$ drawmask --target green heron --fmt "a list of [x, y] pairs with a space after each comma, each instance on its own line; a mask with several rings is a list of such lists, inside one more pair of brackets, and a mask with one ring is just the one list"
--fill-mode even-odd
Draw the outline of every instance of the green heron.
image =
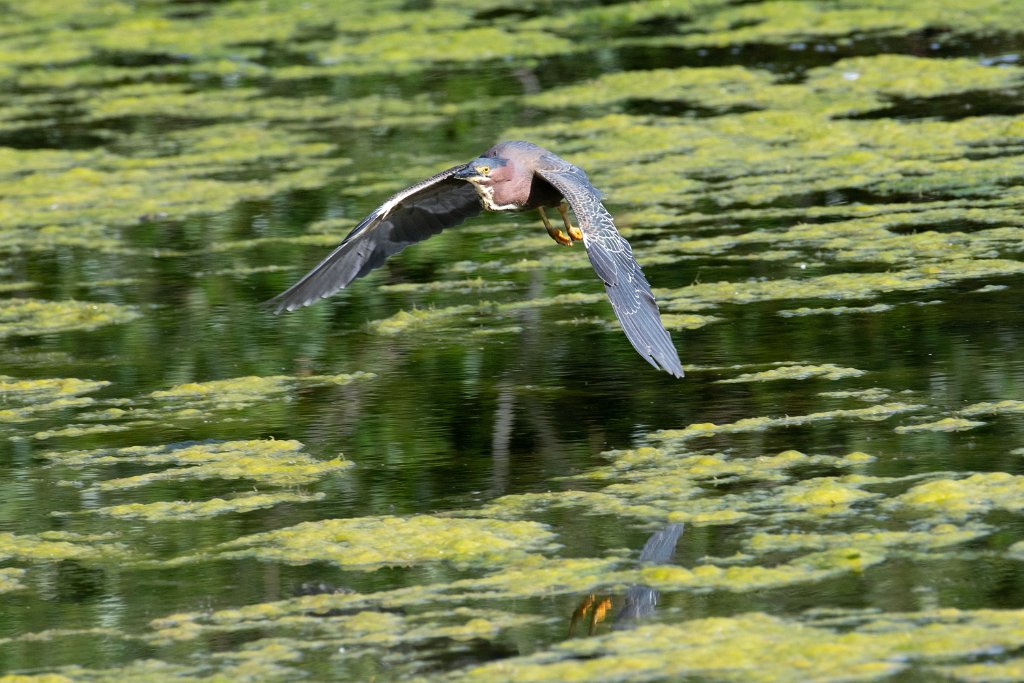
[[[390, 256], [413, 244], [458, 224], [486, 209], [490, 211], [521, 211], [537, 209], [550, 236], [560, 244], [570, 246], [575, 240], [584, 242], [592, 266], [604, 284], [607, 295], [629, 341], [648, 363], [679, 378], [684, 374], [676, 349], [661, 321], [655, 298], [627, 241], [617, 231], [610, 214], [601, 203], [601, 194], [590, 182], [584, 171], [537, 145], [522, 141], [502, 142], [468, 163], [454, 166], [395, 194], [361, 221], [332, 253], [289, 289], [266, 303], [273, 312], [290, 311], [331, 295], [380, 265]], [[558, 209], [566, 231], [552, 225], [544, 210], [547, 206]], [[578, 228], [571, 225], [565, 203], [569, 204], [579, 224]]]

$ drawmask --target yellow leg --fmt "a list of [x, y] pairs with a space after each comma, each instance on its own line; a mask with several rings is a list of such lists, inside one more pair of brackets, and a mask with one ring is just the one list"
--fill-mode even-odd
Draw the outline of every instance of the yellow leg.
[[593, 593], [584, 598], [573, 613], [570, 624], [568, 634], [569, 638], [573, 636], [576, 626], [584, 617], [595, 601], [596, 597]]
[[602, 622], [605, 618], [612, 605], [611, 598], [606, 597], [594, 607], [593, 611], [591, 615], [588, 632], [592, 636], [595, 632], [598, 624]]
[[538, 211], [549, 235], [558, 243], [567, 246], [572, 246], [572, 239], [568, 237], [560, 230], [554, 227], [549, 220], [543, 208], [544, 207], [538, 207]]
[[558, 209], [569, 236], [576, 241], [583, 241], [583, 234], [580, 229], [571, 225], [568, 214], [565, 202], [561, 202], [558, 206]]
[[608, 612], [612, 606], [611, 598], [607, 597], [599, 599], [595, 594], [591, 594], [584, 598], [581, 602], [572, 615], [568, 632], [568, 637], [572, 637], [578, 624], [585, 619], [588, 612], [590, 613], [588, 621], [588, 634], [593, 636], [596, 631], [598, 625], [605, 620]]

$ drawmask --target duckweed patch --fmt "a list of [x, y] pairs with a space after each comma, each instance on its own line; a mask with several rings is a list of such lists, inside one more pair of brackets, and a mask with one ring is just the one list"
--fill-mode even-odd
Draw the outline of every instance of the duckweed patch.
[[343, 386], [355, 381], [371, 379], [375, 377], [374, 373], [357, 372], [350, 374], [324, 375], [312, 375], [303, 377], [285, 376], [248, 376], [202, 382], [191, 382], [152, 392], [150, 397], [168, 405], [185, 403], [192, 410], [230, 410], [246, 408], [257, 403], [272, 400], [278, 395], [290, 392], [300, 387], [327, 386]]
[[957, 665], [953, 666], [936, 667], [936, 672], [949, 677], [955, 680], [967, 683], [1008, 683], [1020, 679], [1024, 674], [1024, 660], [1017, 658], [1012, 658], [1004, 661]]
[[[856, 452], [841, 456], [807, 455], [797, 451], [785, 451], [776, 455], [753, 458], [730, 458], [720, 453], [693, 452], [678, 446], [611, 452], [612, 464], [572, 478], [580, 482], [599, 482], [605, 485], [598, 490], [575, 490], [514, 495], [499, 498], [483, 508], [485, 515], [508, 519], [528, 518], [542, 510], [567, 508], [647, 521], [684, 522], [700, 526], [711, 526], [750, 523], [766, 514], [777, 520], [815, 520], [852, 515], [860, 504], [880, 500], [880, 496], [863, 489], [884, 480], [850, 474], [839, 477], [822, 477], [793, 482], [796, 472], [813, 467], [856, 469], [875, 461], [872, 455]], [[709, 495], [716, 487], [772, 482], [771, 492], [756, 486], [752, 495], [729, 494]]]
[[[645, 40], [643, 44], [670, 44], [691, 47], [718, 47], [765, 43], [772, 44], [794, 43], [800, 49], [808, 49], [808, 42], [817, 42], [846, 44], [857, 35], [903, 36], [931, 28], [951, 27], [959, 34], [993, 35], [1001, 33], [1012, 9], [996, 0], [990, 0], [968, 8], [953, 0], [935, 3], [924, 9], [912, 0], [885, 4], [883, 12], [877, 3], [867, 0], [835, 6], [819, 6], [783, 0], [746, 6], [726, 6], [703, 14], [687, 28], [693, 31], [681, 36], [659, 37]], [[662, 10], [665, 16], [673, 16], [672, 10]]]
[[133, 308], [111, 303], [93, 303], [70, 300], [62, 301], [49, 301], [16, 298], [0, 301], [0, 338], [11, 336], [33, 336], [74, 331], [87, 331], [110, 325], [127, 323], [138, 318], [140, 314]]
[[1011, 399], [991, 402], [984, 402], [972, 404], [959, 411], [962, 415], [969, 416], [977, 416], [1011, 414], [1024, 413], [1024, 401]]
[[[313, 388], [330, 389], [373, 379], [376, 374], [357, 370], [353, 373], [296, 376], [280, 375], [236, 377], [202, 382], [189, 382], [153, 391], [147, 395], [133, 400], [110, 400], [92, 410], [78, 412], [77, 417], [82, 423], [34, 434], [35, 438], [69, 437], [108, 432], [125, 431], [134, 428], [157, 424], [170, 424], [185, 428], [209, 418], [211, 414], [240, 413], [263, 404], [292, 401], [296, 395]], [[90, 399], [85, 399], [73, 404], [80, 407], [95, 403]], [[43, 405], [31, 408], [35, 412], [47, 407]]]
[[510, 289], [514, 286], [511, 282], [491, 281], [485, 280], [481, 277], [457, 280], [425, 282], [421, 283], [401, 283], [380, 285], [379, 290], [398, 293], [442, 292], [467, 293], [477, 291], [486, 292]]
[[[124, 146], [137, 149], [135, 156], [124, 156], [107, 151], [91, 153], [8, 149], [0, 153], [0, 184], [6, 196], [17, 199], [0, 210], [5, 228], [4, 250], [61, 248], [71, 246], [114, 253], [173, 256], [173, 249], [154, 252], [125, 247], [115, 226], [135, 226], [148, 217], [176, 219], [229, 209], [242, 200], [264, 199], [285, 190], [321, 186], [333, 171], [347, 163], [344, 159], [323, 159], [332, 148], [329, 144], [304, 142], [304, 136], [259, 124], [219, 125], [169, 133], [164, 139], [164, 147], [154, 147], [145, 140], [127, 141]], [[281, 169], [275, 176], [258, 181], [237, 179], [273, 161]], [[166, 87], [147, 86], [161, 102], [168, 94]], [[135, 103], [146, 92], [131, 92], [124, 95]], [[189, 112], [201, 111], [204, 105], [192, 102]]]
[[550, 90], [524, 99], [529, 104], [549, 108], [575, 108], [586, 109], [629, 100], [689, 101], [704, 106], [724, 110], [736, 107], [756, 106], [756, 100], [752, 101], [753, 94], [768, 89], [775, 80], [769, 73], [735, 66], [723, 67], [664, 69], [648, 71], [630, 71], [606, 74], [590, 81]]
[[[0, 534], [0, 561], [12, 561], [39, 563], [46, 563], [70, 560], [93, 562], [103, 560], [122, 559], [128, 556], [127, 550], [111, 537], [89, 537], [72, 533], [54, 532], [45, 532], [38, 534], [17, 534], [6, 532]], [[8, 572], [7, 579], [13, 581], [22, 575], [17, 572]]]
[[755, 382], [782, 380], [800, 380], [812, 378], [835, 380], [862, 376], [866, 372], [853, 368], [844, 368], [829, 364], [824, 364], [819, 366], [809, 365], [786, 365], [756, 373], [745, 373], [735, 377], [716, 381], [719, 383], [732, 383]]
[[[1017, 680], [1024, 622], [1005, 587], [1024, 556], [1021, 525], [1018, 285], [1024, 272], [1024, 116], [1015, 2], [637, 0], [612, 4], [524, 2], [245, 0], [204, 3], [46, 1], [10, 4], [0, 16], [0, 227], [0, 336], [7, 365], [0, 380], [0, 419], [4, 432], [0, 592], [12, 591], [3, 645], [21, 671], [3, 680], [145, 681], [318, 679], [851, 681], [888, 677]], [[691, 375], [681, 382], [628, 372], [643, 365], [622, 338], [584, 250], [555, 248], [530, 213], [517, 220], [481, 218], [388, 262], [397, 284], [366, 283], [345, 305], [272, 328], [255, 309], [293, 271], [331, 249], [380, 198], [484, 149], [495, 137], [538, 141], [586, 169], [644, 267]], [[658, 567], [635, 563], [645, 530], [687, 522], [676, 558]], [[606, 592], [615, 606], [593, 636], [564, 639], [575, 601]], [[611, 626], [630, 586], [659, 591], [656, 614], [627, 632]], [[364, 391], [370, 373], [321, 374], [371, 366], [381, 378]], [[304, 595], [305, 580], [327, 588]]]
[[25, 587], [21, 580], [25, 573], [25, 569], [15, 568], [0, 568], [0, 593], [4, 593], [19, 590]]
[[259, 509], [269, 508], [285, 503], [307, 503], [321, 500], [325, 497], [324, 493], [309, 494], [278, 492], [262, 494], [244, 494], [227, 499], [217, 498], [204, 501], [177, 501], [146, 503], [132, 503], [99, 508], [96, 512], [106, 516], [125, 519], [138, 519], [152, 522], [161, 521], [190, 520], [211, 517], [228, 513], [243, 513]]
[[837, 549], [806, 555], [786, 564], [770, 567], [754, 566], [750, 567], [738, 566], [720, 567], [709, 564], [698, 565], [691, 570], [676, 566], [652, 567], [641, 570], [641, 583], [664, 590], [686, 588], [731, 590], [736, 592], [775, 588], [800, 583], [811, 582], [850, 572], [859, 572], [884, 560], [884, 556], [867, 553], [860, 549], [851, 547]]
[[896, 674], [916, 662], [929, 664], [939, 657], [985, 657], [1018, 647], [1024, 636], [1021, 612], [988, 610], [964, 611], [951, 609], [905, 614], [893, 620], [882, 617], [844, 633], [754, 612], [727, 618], [695, 619], [680, 625], [654, 624], [586, 639], [568, 640], [543, 652], [510, 658], [469, 669], [456, 679], [462, 681], [558, 681], [570, 678], [601, 681], [628, 680], [647, 681], [699, 676], [725, 681], [803, 681], [811, 670], [817, 681], [868, 681]]
[[70, 437], [78, 437], [99, 434], [128, 431], [130, 427], [126, 425], [112, 424], [92, 424], [90, 425], [73, 425], [63, 428], [39, 431], [31, 435], [35, 439], [44, 440], [48, 439]]
[[314, 629], [320, 625], [330, 629], [338, 627], [330, 615], [335, 612], [343, 619], [354, 614], [364, 614], [363, 621], [371, 621], [374, 612], [408, 609], [408, 613], [421, 612], [429, 605], [447, 609], [447, 613], [467, 613], [479, 615], [479, 611], [456, 607], [451, 609], [444, 607], [460, 604], [466, 597], [478, 600], [508, 597], [525, 598], [592, 590], [604, 579], [637, 578], [614, 571], [615, 560], [587, 558], [568, 558], [548, 559], [535, 554], [512, 557], [497, 570], [482, 577], [459, 579], [443, 583], [430, 583], [369, 593], [346, 591], [323, 593], [212, 611], [173, 614], [153, 621], [153, 640], [160, 642], [189, 640], [214, 632], [239, 631], [263, 627], [270, 623], [295, 624]]
[[819, 396], [830, 398], [844, 399], [848, 398], [871, 403], [881, 403], [885, 401], [890, 397], [891, 393], [888, 389], [877, 387], [860, 390], [843, 390], [837, 391], [819, 392]]
[[132, 489], [160, 481], [204, 479], [249, 480], [268, 486], [291, 486], [311, 484], [329, 474], [342, 471], [352, 466], [352, 462], [339, 457], [329, 460], [320, 460], [300, 452], [304, 445], [294, 440], [248, 440], [238, 441], [86, 450], [54, 451], [43, 454], [50, 461], [63, 467], [85, 467], [117, 465], [126, 463], [167, 467], [161, 470], [134, 476], [108, 479], [98, 482], [97, 488], [104, 491]]
[[485, 304], [479, 305], [462, 305], [449, 307], [401, 311], [385, 319], [372, 322], [369, 327], [373, 333], [384, 335], [397, 335], [415, 331], [432, 330], [445, 326], [456, 320], [462, 322], [474, 320], [489, 309], [494, 310], [493, 306]]
[[32, 419], [40, 413], [93, 404], [94, 399], [82, 395], [97, 391], [112, 384], [104, 380], [86, 380], [73, 378], [20, 379], [0, 374], [0, 406], [0, 422], [20, 422]]
[[963, 431], [986, 425], [984, 422], [955, 417], [948, 417], [933, 421], [916, 424], [896, 426], [895, 431], [902, 434], [917, 432], [952, 432]]
[[306, 611], [276, 621], [270, 614], [281, 603], [264, 605], [264, 615], [247, 622], [240, 609], [236, 614], [214, 613], [215, 624], [191, 625], [187, 620], [194, 615], [179, 615], [161, 622], [160, 636], [152, 642], [159, 646], [190, 640], [185, 630], [195, 626], [200, 634], [225, 635], [254, 628], [264, 628], [272, 624], [285, 634], [252, 642], [239, 653], [239, 659], [248, 657], [250, 652], [283, 657], [281, 663], [301, 661], [325, 651], [334, 653], [335, 661], [344, 664], [367, 657], [387, 657], [392, 670], [416, 670], [418, 660], [424, 656], [443, 656], [446, 652], [468, 650], [485, 643], [496, 640], [507, 632], [537, 623], [538, 618], [499, 610], [463, 607], [448, 610], [404, 613], [398, 610], [355, 609], [338, 616], [319, 610], [320, 606], [307, 601]]
[[943, 478], [918, 484], [905, 493], [894, 498], [891, 502], [892, 507], [940, 514], [955, 518], [984, 513], [997, 509], [1016, 511], [1024, 510], [1024, 477], [1001, 472], [975, 474], [961, 479]]
[[886, 304], [873, 304], [875, 305], [856, 307], [840, 306], [816, 308], [807, 307], [803, 307], [796, 309], [782, 310], [777, 313], [783, 317], [797, 317], [815, 315], [838, 315], [868, 313], [878, 313], [887, 312], [893, 309], [893, 306]]
[[372, 570], [382, 566], [405, 566], [435, 562], [451, 562], [459, 565], [488, 564], [519, 555], [528, 550], [550, 546], [554, 535], [538, 523], [465, 518], [453, 519], [422, 515], [408, 518], [388, 517], [325, 520], [306, 523], [286, 529], [245, 537], [224, 545], [221, 557], [253, 557], [267, 561], [281, 561], [289, 563], [330, 562], [349, 569]]
[[682, 429], [664, 430], [651, 435], [654, 439], [665, 442], [682, 443], [697, 438], [703, 438], [726, 434], [763, 431], [772, 428], [793, 426], [822, 421], [849, 418], [871, 421], [885, 420], [893, 416], [923, 409], [924, 405], [894, 402], [869, 406], [864, 408], [840, 409], [802, 415], [775, 417], [744, 418], [735, 422], [718, 425], [713, 423], [694, 423]]

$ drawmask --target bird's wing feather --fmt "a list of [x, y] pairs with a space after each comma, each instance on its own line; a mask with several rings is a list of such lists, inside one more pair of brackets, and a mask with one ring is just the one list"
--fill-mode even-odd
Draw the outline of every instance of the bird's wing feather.
[[461, 223], [481, 211], [479, 197], [471, 184], [451, 177], [466, 166], [459, 164], [397, 193], [361, 221], [333, 252], [289, 289], [264, 304], [275, 313], [290, 311], [331, 295], [385, 262], [388, 257], [415, 243]]
[[669, 334], [662, 324], [654, 295], [627, 241], [618, 233], [611, 216], [601, 202], [601, 196], [582, 170], [552, 154], [546, 154], [540, 158], [536, 173], [560, 192], [568, 202], [577, 219], [592, 266], [604, 283], [607, 295], [627, 337], [637, 351], [652, 365], [677, 377], [682, 377], [684, 373], [676, 350]]

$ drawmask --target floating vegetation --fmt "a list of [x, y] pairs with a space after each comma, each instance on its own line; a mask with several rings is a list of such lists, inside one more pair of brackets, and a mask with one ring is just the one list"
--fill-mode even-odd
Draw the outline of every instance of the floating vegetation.
[[992, 402], [983, 402], [969, 405], [958, 412], [963, 415], [970, 416], [998, 415], [1024, 413], [1024, 401], [1011, 399]]
[[210, 517], [227, 513], [243, 513], [259, 509], [268, 508], [284, 503], [306, 503], [324, 499], [325, 493], [310, 494], [278, 492], [270, 493], [244, 494], [227, 499], [217, 498], [204, 501], [178, 501], [147, 503], [132, 503], [99, 508], [96, 512], [106, 516], [125, 519], [138, 519], [152, 522], [163, 521], [191, 520]]
[[745, 373], [735, 377], [716, 381], [719, 383], [733, 383], [756, 382], [783, 380], [800, 380], [812, 378], [835, 380], [862, 376], [866, 372], [853, 368], [845, 368], [830, 364], [821, 365], [785, 365], [769, 370], [753, 373]]
[[850, 390], [819, 392], [819, 396], [839, 399], [850, 398], [871, 403], [880, 403], [886, 401], [891, 394], [890, 390], [878, 387], [861, 390]]
[[[321, 158], [333, 148], [329, 144], [304, 142], [304, 136], [259, 124], [242, 123], [232, 126], [220, 125], [169, 133], [163, 137], [163, 147], [126, 142], [125, 147], [137, 149], [132, 157], [102, 151], [93, 153], [8, 149], [0, 148], [0, 186], [6, 196], [18, 199], [0, 210], [4, 224], [2, 250], [43, 250], [73, 246], [102, 252], [139, 254], [141, 250], [125, 245], [115, 227], [134, 226], [148, 217], [175, 219], [229, 209], [240, 201], [265, 198], [287, 190], [321, 185], [334, 170], [348, 163], [344, 160]], [[242, 179], [246, 173], [272, 162], [277, 162], [281, 169], [276, 177], [258, 181]], [[162, 251], [142, 251], [147, 255], [172, 256], [173, 248]], [[190, 104], [189, 113], [203, 107], [197, 103]], [[299, 158], [306, 160], [301, 165], [290, 160]], [[137, 104], [137, 94], [127, 97]]]
[[[934, 3], [924, 9], [913, 0], [886, 3], [882, 12], [878, 3], [868, 0], [861, 0], [836, 6], [820, 6], [784, 0], [737, 6], [725, 5], [712, 6], [695, 21], [687, 24], [687, 34], [679, 36], [660, 37], [643, 40], [644, 44], [670, 44], [691, 47], [719, 47], [749, 44], [794, 44], [801, 50], [808, 48], [807, 41], [820, 41], [825, 44], [847, 44], [859, 35], [886, 36], [907, 36], [931, 28], [947, 27], [960, 35], [986, 35], [999, 34], [1013, 10], [997, 0], [988, 0], [969, 7], [953, 0]], [[681, 9], [677, 3], [665, 3], [663, 10], [650, 12], [652, 17], [673, 17], [682, 13], [686, 16], [700, 6], [686, 1]]]
[[868, 313], [876, 313], [887, 312], [893, 309], [893, 306], [886, 304], [875, 304], [870, 306], [854, 307], [841, 306], [817, 308], [802, 307], [798, 309], [786, 310], [780, 310], [777, 314], [783, 317], [795, 317], [815, 315], [838, 315]]
[[[12, 592], [3, 616], [9, 681], [359, 680], [719, 680], [723, 681], [1020, 680], [1024, 614], [1005, 596], [1023, 558], [1019, 290], [1024, 276], [1024, 81], [1017, 2], [631, 0], [626, 2], [286, 0], [205, 2], [45, 1], [7, 5], [0, 15], [0, 241], [3, 457], [0, 592]], [[483, 150], [496, 139], [532, 139], [587, 169], [650, 280], [692, 377], [673, 385], [641, 373], [620, 337], [584, 249], [557, 249], [533, 215], [481, 220], [409, 249], [341, 306], [321, 306], [281, 324], [256, 311], [294, 269], [327, 253], [383, 196]], [[648, 531], [678, 522], [689, 526], [674, 558], [654, 566], [635, 561]], [[613, 623], [635, 587], [658, 595], [656, 617], [623, 631]], [[592, 636], [565, 638], [576, 602], [606, 594]]]
[[721, 321], [723, 318], [712, 315], [704, 315], [692, 313], [687, 314], [673, 313], [663, 313], [661, 316], [664, 326], [668, 329], [674, 329], [695, 330], [710, 324]]
[[987, 512], [996, 509], [1019, 511], [1024, 509], [1024, 477], [1002, 472], [974, 474], [962, 479], [950, 479], [944, 478], [919, 484], [892, 500], [892, 506], [943, 514], [952, 517], [959, 517]]
[[957, 681], [961, 681], [965, 683], [993, 683], [1018, 680], [1024, 676], [1024, 660], [1017, 657], [997, 662], [989, 662], [973, 664], [967, 664], [937, 667], [936, 671]]
[[935, 421], [909, 425], [902, 425], [895, 428], [896, 433], [933, 432], [954, 432], [967, 430], [986, 425], [985, 422], [978, 421], [957, 417], [947, 417]]
[[95, 399], [81, 395], [95, 392], [111, 384], [104, 380], [85, 380], [74, 378], [21, 379], [0, 374], [0, 404], [6, 406], [0, 410], [0, 423], [28, 421], [45, 412], [89, 405], [93, 403]]
[[726, 282], [699, 284], [671, 291], [664, 295], [667, 310], [686, 307], [692, 303], [751, 303], [761, 301], [825, 298], [830, 299], [862, 299], [874, 297], [884, 293], [924, 291], [963, 279], [1000, 274], [1012, 274], [1024, 272], [1024, 262], [991, 259], [983, 261], [913, 268], [898, 272], [874, 273], [847, 273], [809, 278], [804, 280], [788, 279], [734, 283]]
[[245, 479], [269, 486], [294, 486], [314, 483], [326, 475], [352, 467], [352, 462], [339, 457], [331, 460], [320, 460], [300, 452], [304, 446], [295, 440], [246, 440], [239, 441], [143, 446], [112, 449], [53, 451], [43, 454], [48, 460], [65, 467], [84, 467], [118, 465], [128, 463], [167, 467], [157, 471], [130, 477], [122, 477], [104, 480], [97, 484], [98, 489], [106, 491], [131, 489], [167, 480]]
[[[353, 373], [295, 376], [282, 375], [237, 377], [203, 382], [190, 382], [151, 392], [146, 396], [131, 401], [115, 400], [106, 402], [106, 406], [76, 414], [83, 423], [37, 432], [35, 438], [71, 437], [108, 432], [124, 431], [133, 428], [157, 424], [186, 426], [209, 419], [211, 414], [230, 412], [237, 413], [259, 406], [284, 400], [290, 401], [294, 395], [306, 389], [339, 387], [376, 378], [373, 373], [358, 371]], [[31, 407], [30, 414], [52, 407], [85, 406], [95, 403], [92, 399], [85, 398]], [[0, 412], [0, 422], [5, 413]], [[25, 413], [26, 409], [15, 414]]]
[[451, 31], [399, 31], [382, 34], [356, 43], [338, 42], [324, 46], [318, 56], [320, 61], [327, 64], [344, 64], [343, 71], [361, 73], [386, 70], [419, 70], [431, 62], [475, 63], [511, 59], [536, 59], [542, 57], [576, 52], [579, 48], [569, 41], [541, 31], [515, 30], [485, 26]]
[[471, 322], [483, 313], [496, 310], [495, 306], [483, 303], [479, 305], [462, 305], [450, 307], [423, 309], [416, 309], [409, 311], [400, 311], [388, 318], [372, 322], [370, 328], [374, 333], [384, 335], [396, 335], [414, 331], [432, 330], [446, 325], [456, 321], [460, 323]]
[[[111, 535], [85, 536], [73, 533], [52, 531], [38, 534], [23, 535], [6, 532], [0, 534], [0, 561], [11, 561], [42, 563], [70, 560], [86, 562], [104, 560], [122, 559], [128, 556], [127, 550]], [[18, 578], [13, 573], [9, 578]]]
[[192, 411], [242, 409], [261, 402], [272, 400], [275, 396], [292, 391], [299, 387], [328, 386], [344, 386], [352, 382], [375, 378], [374, 374], [360, 371], [351, 374], [294, 376], [251, 376], [181, 384], [168, 389], [151, 392], [150, 397], [166, 404], [186, 403]]
[[[613, 464], [576, 477], [581, 481], [608, 482], [602, 490], [577, 490], [507, 496], [496, 500], [483, 509], [486, 514], [503, 518], [519, 518], [547, 508], [575, 508], [630, 518], [708, 525], [734, 524], [771, 510], [777, 515], [792, 519], [851, 514], [851, 504], [878, 498], [862, 488], [878, 481], [857, 476], [818, 478], [783, 486], [799, 469], [810, 467], [858, 468], [873, 461], [874, 457], [857, 451], [844, 456], [809, 456], [794, 450], [757, 458], [731, 459], [722, 454], [693, 453], [672, 448], [647, 448], [612, 453]], [[778, 488], [773, 494], [752, 496], [730, 495], [707, 497], [704, 487], [740, 483], [775, 482]]]
[[569, 639], [543, 652], [504, 659], [467, 670], [457, 681], [559, 681], [574, 678], [593, 681], [649, 681], [700, 676], [722, 681], [764, 682], [805, 680], [809, 670], [820, 681], [867, 681], [895, 675], [916, 661], [931, 663], [937, 651], [948, 657], [967, 657], [995, 651], [1014, 650], [1024, 641], [1024, 613], [1013, 610], [965, 610], [947, 609], [867, 619], [853, 631], [835, 631], [758, 613], [691, 620], [682, 625], [652, 624], [587, 639]]
[[[599, 577], [624, 578], [631, 575], [614, 572], [614, 560], [585, 558], [566, 558], [550, 560], [530, 554], [511, 559], [498, 570], [481, 578], [460, 579], [446, 583], [425, 584], [365, 594], [349, 591], [329, 592], [214, 611], [173, 614], [153, 621], [154, 640], [166, 642], [194, 639], [210, 632], [241, 631], [274, 622], [299, 623], [308, 628], [336, 628], [337, 624], [330, 621], [332, 612], [345, 619], [360, 615], [360, 620], [375, 621], [383, 608], [392, 614], [398, 608], [422, 607], [431, 604], [444, 609], [444, 613], [460, 617], [481, 615], [478, 610], [462, 607], [446, 610], [445, 605], [458, 604], [464, 595], [476, 595], [482, 598], [549, 596], [555, 593], [576, 592], [594, 588]], [[379, 641], [375, 636], [373, 644], [389, 645], [394, 642], [389, 638]], [[511, 616], [490, 610], [492, 617], [499, 616], [503, 622]], [[420, 628], [420, 635], [427, 635], [430, 628]], [[532, 621], [537, 619], [519, 615], [520, 620]]]
[[746, 567], [738, 566], [720, 567], [708, 564], [697, 566], [691, 570], [676, 566], [661, 566], [648, 568], [641, 571], [641, 583], [663, 590], [687, 588], [707, 588], [738, 591], [759, 590], [812, 581], [817, 581], [833, 576], [850, 572], [860, 572], [884, 560], [884, 556], [868, 554], [857, 548], [851, 547], [814, 553], [798, 558], [791, 563], [770, 567]]
[[111, 303], [93, 303], [70, 300], [58, 301], [13, 298], [0, 301], [0, 338], [11, 336], [32, 336], [75, 331], [87, 331], [110, 325], [121, 324], [137, 319], [140, 315], [135, 309]]
[[127, 425], [107, 424], [93, 424], [89, 425], [71, 425], [63, 428], [40, 431], [33, 434], [33, 438], [42, 440], [55, 438], [70, 437], [77, 437], [97, 434], [101, 434], [126, 431], [130, 429]]
[[655, 440], [673, 443], [681, 443], [694, 439], [726, 434], [763, 431], [772, 428], [792, 426], [824, 421], [847, 418], [874, 421], [884, 420], [895, 415], [921, 410], [926, 406], [915, 404], [897, 403], [877, 404], [864, 408], [841, 409], [801, 415], [774, 417], [745, 418], [732, 423], [719, 424], [709, 423], [695, 423], [681, 429], [665, 430], [651, 435]]
[[476, 291], [485, 292], [506, 290], [515, 287], [511, 282], [489, 281], [480, 277], [457, 280], [446, 280], [420, 283], [401, 283], [380, 285], [379, 290], [398, 293], [441, 292], [448, 292], [467, 293]]
[[951, 524], [938, 524], [924, 531], [881, 531], [838, 533], [788, 533], [784, 534], [762, 533], [753, 535], [746, 544], [750, 550], [758, 553], [775, 552], [789, 552], [808, 549], [839, 548], [851, 546], [881, 550], [896, 547], [935, 550], [968, 542], [991, 533], [991, 528], [981, 525], [958, 527]]
[[[716, 319], [712, 316], [696, 316], [688, 311], [724, 304], [744, 304], [795, 299], [867, 299], [895, 292], [914, 293], [948, 285], [961, 280], [1024, 273], [1024, 262], [990, 258], [985, 260], [959, 261], [877, 273], [845, 273], [798, 279], [760, 280], [741, 282], [702, 283], [659, 292], [659, 300], [668, 320], [677, 327], [695, 329]], [[599, 300], [598, 294], [571, 294], [497, 305], [492, 302], [481, 302], [477, 305], [461, 304], [453, 306], [400, 312], [386, 319], [373, 322], [371, 328], [379, 334], [396, 334], [420, 330], [431, 330], [452, 322], [474, 322], [484, 315], [492, 315], [498, 311], [573, 302], [586, 303]], [[883, 304], [878, 307], [845, 308], [836, 310], [804, 308], [779, 313], [788, 317], [826, 313], [880, 312], [890, 310], [890, 306]], [[577, 267], [590, 267], [586, 262], [579, 262]]]
[[610, 73], [593, 80], [547, 91], [524, 99], [528, 104], [549, 108], [575, 108], [586, 109], [629, 100], [682, 101], [725, 110], [735, 107], [749, 108], [758, 105], [754, 94], [769, 89], [775, 79], [770, 73], [734, 66], [722, 67], [665, 69]]
[[21, 580], [25, 573], [25, 569], [15, 568], [0, 568], [0, 593], [9, 592], [22, 589], [25, 587], [20, 580]]
[[306, 523], [293, 527], [242, 538], [224, 545], [220, 554], [224, 557], [255, 557], [263, 560], [293, 563], [330, 562], [349, 569], [372, 570], [382, 566], [404, 566], [443, 561], [461, 565], [492, 564], [497, 561], [506, 561], [528, 550], [550, 546], [554, 535], [538, 523], [465, 518], [453, 519], [422, 515], [408, 518], [392, 517], [370, 517], [345, 520], [337, 519]]

